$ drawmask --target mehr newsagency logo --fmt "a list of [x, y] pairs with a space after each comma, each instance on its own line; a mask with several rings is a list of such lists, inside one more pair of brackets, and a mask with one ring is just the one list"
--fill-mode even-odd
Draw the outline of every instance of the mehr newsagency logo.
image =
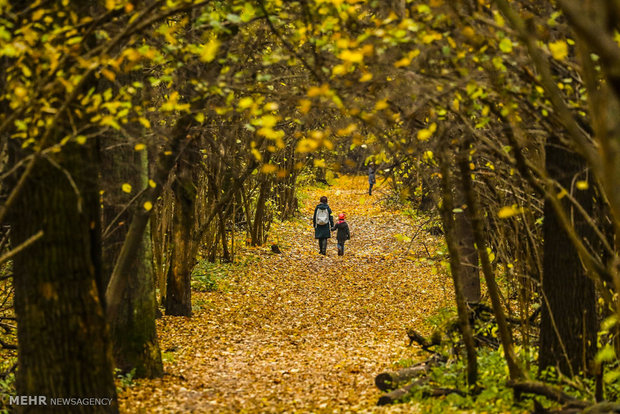
[[112, 398], [82, 397], [66, 397], [50, 398], [40, 395], [36, 396], [28, 395], [9, 396], [9, 405], [14, 406], [102, 406], [111, 405], [113, 400]]

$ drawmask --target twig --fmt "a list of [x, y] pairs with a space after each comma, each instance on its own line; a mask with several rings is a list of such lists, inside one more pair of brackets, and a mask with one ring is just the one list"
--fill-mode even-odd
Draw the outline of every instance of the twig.
[[15, 329], [15, 327], [4, 323], [0, 322], [0, 328], [4, 329], [5, 333], [7, 333], [7, 334], [11, 332], [11, 330]]
[[[43, 230], [41, 230], [29, 238], [13, 249], [6, 253], [0, 257], [0, 264], [1, 264], [9, 260], [17, 254], [24, 250], [31, 245], [41, 238], [42, 238], [44, 234]], [[13, 275], [9, 276], [6, 276], [7, 279]]]
[[135, 203], [134, 202], [142, 196], [148, 188], [148, 186], [139, 192], [127, 203], [123, 207], [123, 208], [114, 218], [108, 225], [104, 231], [102, 235], [103, 240], [107, 239], [110, 235], [112, 227], [129, 208], [131, 206]]

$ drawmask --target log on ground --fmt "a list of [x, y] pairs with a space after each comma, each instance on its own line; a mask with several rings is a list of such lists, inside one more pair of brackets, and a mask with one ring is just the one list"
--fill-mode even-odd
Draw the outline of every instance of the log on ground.
[[388, 391], [397, 389], [400, 385], [408, 382], [415, 378], [427, 373], [429, 369], [429, 365], [423, 363], [418, 365], [407, 368], [394, 372], [384, 372], [377, 375], [375, 379], [375, 383], [378, 388], [383, 391]]
[[377, 403], [378, 406], [393, 404], [400, 401], [409, 394], [414, 388], [414, 387], [422, 385], [428, 382], [428, 378], [422, 378], [400, 388], [394, 390], [380, 397]]

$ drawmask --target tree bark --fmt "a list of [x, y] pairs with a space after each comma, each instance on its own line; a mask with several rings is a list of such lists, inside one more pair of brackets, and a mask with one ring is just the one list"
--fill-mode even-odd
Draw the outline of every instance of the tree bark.
[[[590, 362], [596, 351], [596, 339], [597, 325], [595, 284], [587, 275], [576, 251], [550, 202], [546, 200], [544, 207], [543, 237], [544, 235], [542, 289], [543, 297], [540, 338], [539, 367], [541, 371], [550, 366], [557, 366], [563, 374], [571, 376], [581, 371], [588, 371]], [[562, 146], [558, 139], [551, 139], [546, 148], [546, 168], [550, 176], [571, 193], [587, 213], [593, 213], [593, 194], [591, 181], [588, 190], [574, 190], [575, 182], [579, 180], [586, 180], [585, 163], [580, 156]], [[570, 201], [566, 197], [560, 202], [572, 218], [576, 232], [586, 240], [593, 240], [593, 235], [582, 215], [571, 207]]]
[[430, 367], [428, 364], [421, 364], [394, 372], [384, 372], [377, 375], [375, 379], [375, 384], [381, 391], [387, 391], [396, 389], [401, 385], [415, 378], [423, 375], [427, 373]]
[[[42, 238], [14, 258], [15, 305], [18, 329], [18, 367], [16, 385], [18, 395], [43, 395], [49, 397], [88, 397], [111, 398], [111, 406], [66, 406], [65, 412], [109, 413], [118, 411], [113, 373], [112, 354], [100, 290], [101, 276], [100, 271], [101, 261], [99, 217], [99, 193], [96, 151], [92, 142], [82, 145], [68, 144], [52, 160], [42, 159], [29, 177], [11, 215], [13, 243], [19, 244], [40, 230], [45, 233]], [[13, 155], [19, 157], [24, 154], [16, 148]], [[23, 412], [36, 411], [24, 405]]]
[[[127, 285], [123, 292], [118, 311], [109, 315], [114, 358], [117, 366], [122, 372], [130, 372], [134, 370], [136, 377], [154, 378], [163, 375], [163, 368], [157, 336], [155, 321], [156, 307], [150, 226], [147, 224], [133, 262], [126, 275]], [[130, 182], [137, 192], [148, 187], [148, 156], [147, 151], [136, 152], [125, 147], [120, 146], [115, 148], [104, 168], [104, 177], [117, 177], [113, 184], [117, 186], [119, 182]], [[125, 225], [112, 224], [118, 227], [104, 250], [106, 267], [111, 275], [113, 265], [119, 255], [131, 218], [130, 210], [125, 210], [118, 220]], [[119, 209], [126, 209], [125, 205], [104, 199], [104, 217], [118, 217]], [[114, 192], [111, 188], [104, 195]]]
[[184, 154], [177, 164], [176, 176], [172, 185], [175, 203], [172, 227], [172, 236], [173, 250], [167, 278], [166, 299], [166, 314], [177, 316], [191, 316], [191, 272], [195, 262], [194, 229], [195, 206], [196, 194], [195, 181], [192, 172], [195, 168], [196, 158], [196, 150], [193, 145]]
[[463, 289], [463, 294], [467, 303], [479, 303], [481, 298], [481, 291], [479, 270], [478, 263], [478, 254], [475, 246], [475, 242], [470, 219], [464, 210], [466, 203], [460, 181], [458, 179], [455, 191], [456, 206], [462, 210], [454, 215], [455, 219], [455, 239], [458, 244], [460, 261], [460, 278]]
[[265, 211], [266, 203], [271, 187], [271, 183], [269, 177], [263, 176], [261, 179], [259, 195], [257, 199], [252, 231], [251, 234], [252, 246], [261, 246], [264, 242]]
[[377, 403], [378, 406], [393, 404], [403, 400], [408, 394], [410, 394], [415, 387], [424, 385], [429, 382], [428, 378], [421, 378], [411, 383], [385, 394], [380, 397]]
[[453, 212], [454, 206], [448, 157], [447, 151], [441, 156], [440, 166], [442, 177], [442, 193], [443, 197], [442, 216], [442, 220], [445, 231], [445, 236], [450, 256], [450, 270], [454, 284], [458, 318], [460, 331], [463, 336], [467, 357], [467, 380], [469, 385], [473, 387], [476, 383], [478, 374], [477, 355], [474, 342], [473, 334], [470, 322], [469, 311], [463, 291], [460, 268], [461, 264], [460, 257], [460, 252], [455, 239], [455, 226]]

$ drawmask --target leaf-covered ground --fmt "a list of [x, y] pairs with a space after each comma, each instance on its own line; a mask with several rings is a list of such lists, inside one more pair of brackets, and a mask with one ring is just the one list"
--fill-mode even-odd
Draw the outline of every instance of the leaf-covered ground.
[[[415, 357], [415, 349], [407, 348], [405, 326], [414, 326], [424, 331], [424, 320], [451, 301], [450, 283], [427, 257], [434, 254], [436, 241], [424, 231], [419, 231], [421, 220], [383, 209], [380, 202], [381, 189], [372, 196], [367, 195], [366, 177], [341, 177], [332, 187], [308, 189], [305, 193], [301, 219], [272, 226], [271, 237], [278, 240], [283, 254], [272, 254], [269, 247], [254, 249], [246, 248], [239, 254], [257, 258], [246, 265], [235, 266], [229, 282], [216, 292], [193, 293], [194, 310], [193, 318], [165, 317], [158, 322], [166, 374], [162, 379], [137, 381], [120, 395], [123, 412], [243, 412], [252, 413], [275, 412], [412, 412], [413, 406], [374, 407], [380, 394], [374, 385], [374, 376], [383, 370], [394, 368], [394, 362]], [[326, 195], [335, 214], [346, 212], [352, 234], [344, 258], [336, 255], [335, 239], [330, 239], [327, 257], [319, 255], [311, 224], [311, 215], [320, 195]]]

